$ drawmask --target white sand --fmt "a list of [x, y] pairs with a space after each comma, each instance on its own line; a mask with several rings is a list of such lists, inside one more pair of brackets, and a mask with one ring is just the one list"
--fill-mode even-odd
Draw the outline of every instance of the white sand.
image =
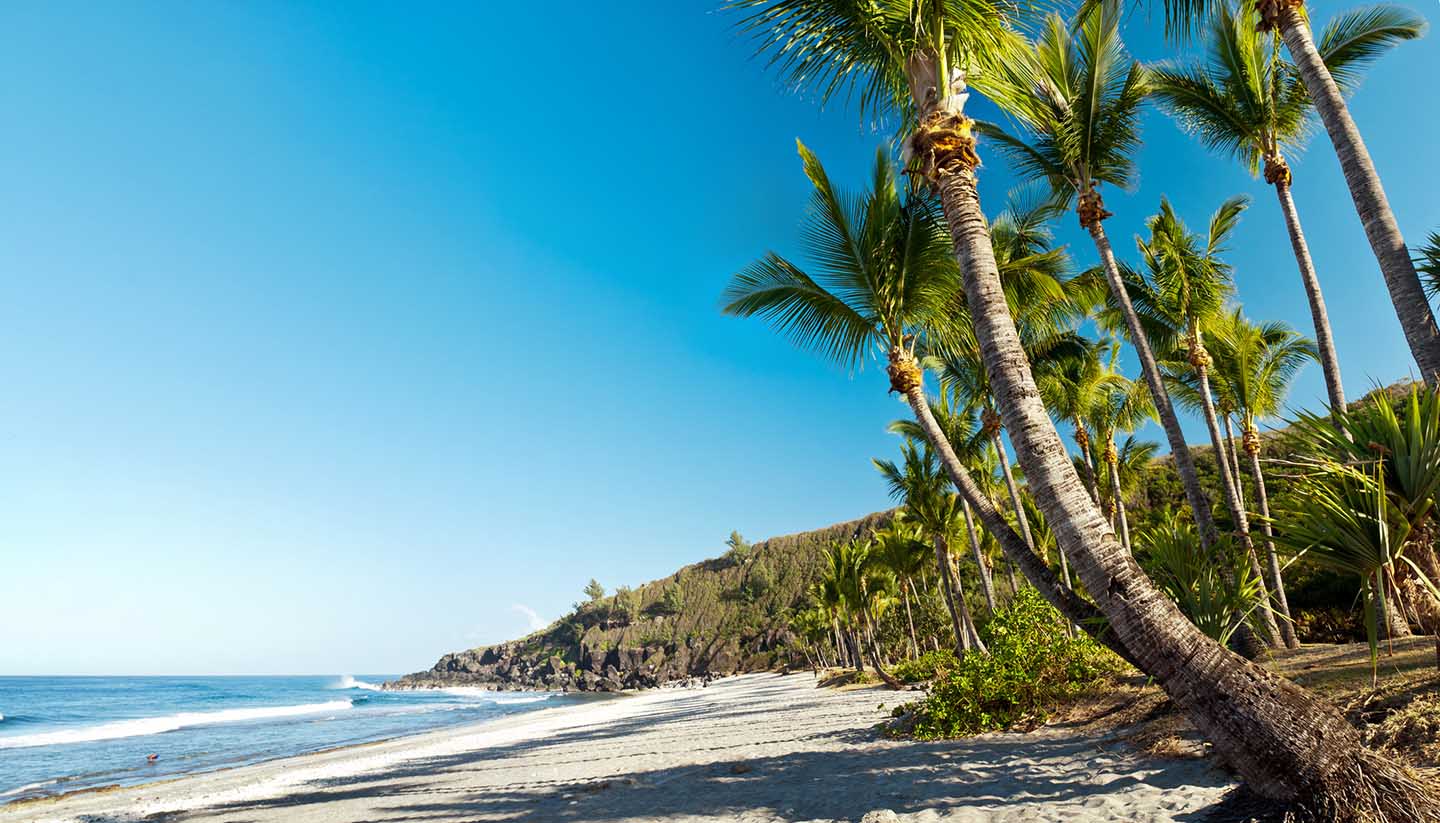
[[1228, 778], [1196, 760], [1146, 760], [1097, 738], [1058, 729], [933, 743], [882, 740], [870, 728], [885, 717], [876, 705], [897, 703], [903, 696], [880, 690], [837, 692], [815, 689], [812, 675], [742, 675], [701, 689], [655, 691], [621, 699], [545, 710], [484, 724], [137, 787], [0, 809], [0, 821], [209, 821], [233, 823], [376, 821], [744, 821], [857, 821], [869, 810], [892, 809], [901, 821], [1197, 821], [1230, 785]]

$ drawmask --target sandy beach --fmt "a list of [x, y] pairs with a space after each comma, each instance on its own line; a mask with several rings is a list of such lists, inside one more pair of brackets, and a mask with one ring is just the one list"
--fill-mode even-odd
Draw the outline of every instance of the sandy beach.
[[0, 823], [27, 821], [224, 821], [231, 823], [377, 821], [859, 821], [868, 811], [891, 810], [903, 821], [1197, 820], [1231, 785], [1227, 777], [1200, 760], [1148, 760], [1103, 737], [1062, 728], [933, 743], [885, 740], [871, 729], [885, 714], [877, 708], [909, 696], [873, 689], [835, 692], [816, 688], [813, 676], [757, 674], [717, 681], [706, 688], [653, 691], [607, 701], [543, 710], [505, 720], [142, 786], [29, 803], [0, 810]]

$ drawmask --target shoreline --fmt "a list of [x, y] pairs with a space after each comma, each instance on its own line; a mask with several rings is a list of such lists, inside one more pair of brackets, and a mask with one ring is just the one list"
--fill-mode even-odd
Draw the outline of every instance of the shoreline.
[[877, 705], [914, 697], [878, 689], [826, 690], [808, 674], [753, 674], [719, 680], [704, 688], [653, 690], [472, 724], [100, 792], [91, 790], [0, 807], [0, 823], [130, 823], [143, 820], [343, 823], [351, 820], [528, 821], [855, 821], [869, 811], [892, 809], [900, 820], [1180, 820], [1218, 801], [1233, 782], [1202, 760], [1160, 760], [1141, 756], [1102, 734], [1062, 727], [930, 743], [885, 739], [872, 728], [887, 715]]
[[[581, 696], [584, 702], [561, 706], [541, 708], [518, 714], [498, 717], [381, 738], [326, 746], [318, 749], [207, 769], [190, 773], [173, 775], [132, 783], [116, 783], [79, 788], [56, 794], [21, 798], [0, 803], [0, 821], [8, 820], [7, 814], [35, 807], [64, 804], [74, 798], [130, 792], [146, 792], [164, 786], [221, 777], [246, 770], [260, 770], [293, 762], [299, 766], [322, 758], [353, 753], [359, 750], [389, 746], [393, 744], [421, 743], [428, 737], [444, 740], [461, 733], [492, 729], [509, 721], [519, 722], [544, 713], [584, 707], [587, 703], [624, 699], [641, 693], [595, 694], [572, 692], [568, 696]], [[522, 693], [522, 690], [508, 690], [501, 693]], [[548, 693], [544, 690], [524, 690], [535, 693]], [[453, 687], [433, 687], [438, 690]]]

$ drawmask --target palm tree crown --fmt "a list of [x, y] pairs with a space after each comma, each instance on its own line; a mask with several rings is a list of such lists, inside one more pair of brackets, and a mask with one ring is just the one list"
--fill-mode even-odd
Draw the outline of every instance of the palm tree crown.
[[1128, 190], [1135, 177], [1134, 151], [1140, 146], [1139, 117], [1147, 86], [1145, 69], [1128, 55], [1119, 36], [1119, 4], [1103, 3], [1086, 10], [1073, 28], [1057, 15], [1049, 16], [1029, 49], [1006, 61], [1004, 67], [976, 78], [973, 84], [1009, 114], [1030, 134], [1029, 142], [1011, 136], [992, 124], [977, 125], [977, 130], [993, 138], [1021, 175], [1047, 179], [1065, 202], [1078, 195], [1092, 198], [1095, 186], [1104, 182]]
[[[1206, 62], [1187, 65], [1173, 64], [1151, 68], [1152, 94], [1185, 128], [1212, 150], [1241, 160], [1252, 174], [1258, 174], [1268, 161], [1267, 180], [1281, 172], [1282, 154], [1301, 150], [1313, 126], [1313, 104], [1295, 66], [1281, 56], [1275, 37], [1257, 32], [1255, 27], [1228, 5], [1217, 6], [1208, 24]], [[1359, 83], [1361, 70], [1388, 49], [1423, 32], [1424, 20], [1409, 10], [1394, 5], [1378, 5], [1349, 10], [1332, 19], [1323, 32], [1319, 46], [1320, 55], [1342, 91], [1350, 92]]]
[[724, 311], [738, 316], [762, 316], [802, 347], [810, 348], [847, 367], [858, 367], [868, 354], [899, 348], [913, 349], [916, 337], [951, 303], [959, 278], [946, 231], [929, 202], [919, 197], [901, 198], [891, 157], [883, 151], [877, 152], [869, 190], [852, 196], [834, 189], [819, 159], [802, 144], [798, 144], [804, 167], [814, 189], [801, 241], [811, 264], [809, 271], [772, 252], [737, 273], [723, 295]]

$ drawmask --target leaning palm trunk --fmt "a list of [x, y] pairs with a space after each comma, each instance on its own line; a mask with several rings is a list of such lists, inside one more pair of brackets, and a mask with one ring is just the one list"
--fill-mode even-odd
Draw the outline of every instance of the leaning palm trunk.
[[961, 656], [968, 647], [968, 636], [960, 609], [960, 601], [957, 592], [957, 582], [952, 577], [947, 544], [943, 538], [937, 536], [934, 540], [934, 550], [940, 578], [940, 582], [947, 608], [952, 621], [957, 656]]
[[903, 602], [905, 608], [907, 623], [911, 654], [915, 657], [919, 657], [919, 649], [912, 615], [910, 599], [910, 591], [911, 585], [909, 576], [904, 576], [901, 581]]
[[[992, 409], [986, 409], [984, 423], [993, 447], [997, 454], [1012, 506], [1024, 540], [1027, 546], [1033, 551], [1035, 546], [1019, 488], [1014, 476], [1008, 456], [999, 434], [1001, 426], [1000, 419]], [[1068, 563], [1063, 551], [1057, 550], [1061, 569], [1061, 578], [1068, 589], [1074, 587]]]
[[1230, 469], [1231, 475], [1234, 480], [1235, 492], [1242, 508], [1246, 506], [1245, 492], [1242, 481], [1242, 473], [1239, 460], [1239, 449], [1233, 431], [1231, 417], [1228, 411], [1219, 415], [1224, 429], [1225, 455], [1226, 459], [1230, 461]]
[[1242, 434], [1242, 446], [1247, 455], [1258, 508], [1260, 514], [1269, 570], [1269, 582], [1275, 605], [1281, 616], [1280, 627], [1281, 635], [1287, 647], [1298, 648], [1300, 644], [1294, 628], [1293, 618], [1289, 607], [1281, 569], [1274, 543], [1268, 501], [1268, 492], [1259, 460], [1260, 443], [1259, 434], [1253, 425], [1247, 425]]
[[1266, 641], [1273, 646], [1280, 645], [1281, 637], [1269, 606], [1269, 593], [1265, 586], [1263, 574], [1249, 531], [1248, 518], [1237, 489], [1238, 479], [1233, 473], [1218, 423], [1209, 383], [1208, 368], [1210, 359], [1193, 328], [1190, 337], [1190, 361], [1196, 375], [1202, 410], [1216, 456], [1216, 465], [1223, 497], [1234, 522], [1235, 533], [1245, 551], [1266, 607], [1257, 610]]
[[1117, 302], [1125, 319], [1130, 339], [1140, 361], [1143, 375], [1152, 396], [1193, 516], [1197, 525], [1202, 546], [1208, 553], [1216, 538], [1216, 531], [1207, 496], [1200, 485], [1191, 454], [1163, 381], [1156, 359], [1138, 315], [1129, 297], [1101, 220], [1106, 215], [1097, 194], [1092, 193], [1095, 212], [1082, 211], [1082, 223], [1090, 233], [1101, 259], [1111, 293]]
[[992, 575], [984, 557], [978, 532], [975, 525], [973, 514], [968, 502], [962, 500], [962, 507], [967, 529], [967, 534], [972, 548], [982, 590], [988, 611], [993, 615], [997, 608]]
[[1266, 161], [1265, 175], [1267, 182], [1273, 179], [1276, 192], [1309, 305], [1315, 336], [1316, 347], [1326, 385], [1331, 413], [1344, 413], [1347, 409], [1339, 364], [1324, 298], [1291, 191], [1291, 172], [1283, 159], [1278, 157]]
[[1020, 532], [1027, 546], [1034, 550], [1033, 537], [1023, 505], [1020, 491], [1012, 470], [1008, 455], [1000, 437], [1000, 419], [992, 410], [986, 408], [984, 425], [993, 448], [1000, 464], [1013, 510], [1020, 528]]
[[918, 424], [957, 490], [973, 509], [986, 529], [995, 537], [1008, 560], [1014, 563], [1044, 598], [1072, 623], [1081, 626], [1094, 637], [1128, 662], [1140, 668], [1134, 657], [1118, 638], [1104, 626], [1104, 617], [1095, 605], [1077, 595], [1072, 588], [1063, 584], [1043, 559], [1032, 550], [1014, 530], [994, 504], [980, 489], [961, 462], [932, 412], [923, 387], [923, 374], [913, 353], [897, 345], [888, 352], [891, 389], [905, 397]]
[[1150, 580], [1119, 544], [1108, 524], [1090, 499], [1042, 403], [1004, 296], [976, 186], [974, 144], [960, 109], [964, 98], [951, 97], [925, 116], [911, 143], [926, 175], [939, 190], [942, 208], [952, 233], [984, 365], [1002, 403], [1001, 411], [1036, 499], [1060, 545], [1066, 549], [1082, 580], [1127, 650], [1131, 650], [1143, 671], [1154, 677], [1254, 791], [1269, 799], [1302, 804], [1320, 820], [1440, 821], [1440, 801], [1426, 784], [1365, 748], [1357, 731], [1333, 706], [1282, 677], [1233, 654], [1201, 633]]
[[1409, 348], [1426, 383], [1434, 388], [1440, 380], [1440, 333], [1410, 255], [1371, 158], [1340, 91], [1320, 55], [1307, 22], [1302, 17], [1299, 0], [1261, 0], [1261, 29], [1278, 27], [1289, 52], [1337, 154], [1344, 177], [1371, 248], [1376, 257]]
[[866, 641], [866, 646], [871, 657], [871, 663], [879, 676], [890, 688], [897, 689], [902, 688], [902, 684], [886, 670], [875, 639], [872, 622], [867, 608], [860, 609], [864, 625]]
[[1119, 472], [1119, 459], [1112, 436], [1107, 442], [1105, 455], [1110, 483], [1112, 500], [1115, 510], [1115, 514], [1122, 546], [1127, 553], [1133, 553]]
[[1097, 473], [1091, 455], [1089, 436], [1082, 421], [1078, 418], [1073, 421], [1074, 429], [1074, 437], [1077, 447], [1081, 454], [1086, 471], [1085, 480], [1093, 501], [1099, 506], [1101, 499], [1098, 488]]

